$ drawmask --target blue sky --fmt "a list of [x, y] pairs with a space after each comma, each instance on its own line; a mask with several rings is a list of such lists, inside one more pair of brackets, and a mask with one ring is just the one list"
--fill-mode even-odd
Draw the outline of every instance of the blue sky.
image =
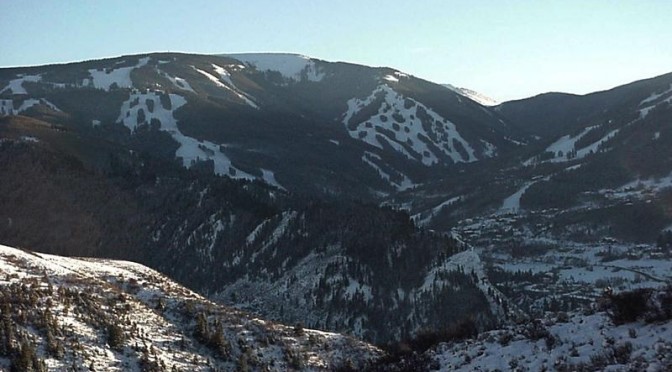
[[0, 5], [0, 66], [39, 65], [155, 51], [175, 51], [201, 53], [270, 52], [294, 52], [331, 61], [345, 61], [375, 66], [389, 66], [431, 81], [468, 87], [500, 100], [521, 98], [549, 91], [587, 93], [672, 71], [672, 0], [631, 1], [552, 1], [548, 0], [526, 1], [433, 1], [304, 0], [192, 1], [125, 0], [109, 1], [79, 0], [56, 1], [32, 0], [1, 0]]

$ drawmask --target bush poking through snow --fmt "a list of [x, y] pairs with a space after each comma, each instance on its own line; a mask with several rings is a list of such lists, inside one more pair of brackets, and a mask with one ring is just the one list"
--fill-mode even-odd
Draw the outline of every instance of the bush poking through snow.
[[443, 342], [459, 341], [477, 336], [478, 332], [475, 321], [473, 319], [467, 318], [441, 330], [431, 330], [419, 332], [416, 337], [408, 342], [411, 349], [415, 351], [423, 352], [431, 347]]
[[634, 322], [638, 320], [643, 320], [649, 323], [672, 319], [672, 286], [669, 286], [662, 290], [654, 291], [651, 289], [638, 289], [631, 291], [608, 295], [608, 301], [607, 310], [613, 322], [617, 325]]
[[617, 325], [634, 322], [640, 319], [642, 319], [647, 311], [647, 304], [651, 293], [651, 289], [638, 289], [631, 291], [618, 293], [609, 295], [610, 305], [609, 303], [608, 312], [612, 321]]

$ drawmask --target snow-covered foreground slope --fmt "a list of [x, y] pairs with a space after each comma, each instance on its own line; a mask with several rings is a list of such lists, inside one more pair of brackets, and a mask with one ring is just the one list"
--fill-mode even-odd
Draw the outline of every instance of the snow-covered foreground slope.
[[532, 322], [528, 324], [484, 333], [475, 340], [451, 344], [442, 344], [430, 353], [434, 361], [433, 370], [495, 371], [511, 370], [530, 371], [556, 370], [561, 371], [594, 371], [598, 370], [621, 371], [669, 371], [672, 366], [672, 321], [648, 323], [638, 322], [615, 326], [605, 312], [589, 315], [577, 314], [566, 319], [562, 316], [557, 319]]
[[255, 370], [332, 369], [348, 365], [360, 368], [382, 354], [378, 349], [362, 342], [337, 334], [280, 325], [254, 318], [247, 314], [217, 305], [148, 268], [131, 262], [65, 257], [34, 253], [0, 245], [0, 306], [3, 326], [0, 336], [0, 370], [15, 368], [26, 370], [28, 363], [54, 370], [63, 370], [73, 367], [94, 370], [213, 370], [242, 370], [247, 367]]

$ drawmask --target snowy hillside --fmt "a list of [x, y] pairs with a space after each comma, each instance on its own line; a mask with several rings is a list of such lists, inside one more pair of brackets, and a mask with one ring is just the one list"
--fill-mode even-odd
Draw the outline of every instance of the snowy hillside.
[[0, 333], [0, 369], [17, 368], [24, 371], [31, 367], [63, 370], [72, 366], [83, 369], [112, 371], [155, 370], [239, 370], [247, 368], [278, 371], [292, 369], [329, 370], [347, 365], [360, 368], [382, 354], [378, 349], [342, 335], [271, 323], [215, 304], [146, 267], [131, 262], [62, 257], [35, 253], [0, 245], [0, 296], [3, 327]]
[[621, 371], [669, 371], [672, 366], [672, 322], [669, 317], [671, 293], [666, 293], [651, 296], [661, 296], [667, 300], [667, 314], [661, 320], [649, 321], [642, 319], [629, 323], [616, 325], [606, 311], [587, 315], [562, 313], [557, 316], [531, 322], [527, 324], [484, 333], [469, 342], [443, 344], [429, 353], [433, 360], [432, 370], [467, 370], [490, 371], [512, 370], [533, 371], [551, 370], [564, 371], [591, 371], [598, 370]]
[[480, 104], [484, 106], [495, 106], [501, 103], [494, 99], [483, 94], [470, 89], [460, 87], [456, 87], [450, 84], [442, 84], [447, 88]]
[[[424, 169], [463, 163], [471, 163], [505, 154], [514, 148], [502, 121], [495, 112], [438, 85], [387, 67], [371, 67], [339, 62], [329, 62], [291, 53], [258, 53], [207, 55], [172, 53], [151, 53], [61, 65], [28, 68], [0, 69], [0, 117], [23, 115], [53, 124], [86, 137], [94, 137], [113, 142], [126, 150], [180, 161], [185, 166], [236, 179], [257, 180], [288, 191], [316, 194], [346, 194], [359, 198], [374, 199], [411, 188], [431, 180], [437, 174]], [[335, 126], [334, 121], [343, 121], [345, 115], [347, 125]]]
[[342, 122], [346, 127], [351, 137], [370, 144], [381, 149], [385, 146], [389, 146], [410, 160], [418, 161], [426, 165], [431, 165], [441, 162], [472, 162], [477, 160], [474, 149], [458, 132], [454, 124], [421, 103], [401, 95], [386, 83], [377, 87], [366, 99], [352, 99], [347, 102], [348, 110], [344, 113]]

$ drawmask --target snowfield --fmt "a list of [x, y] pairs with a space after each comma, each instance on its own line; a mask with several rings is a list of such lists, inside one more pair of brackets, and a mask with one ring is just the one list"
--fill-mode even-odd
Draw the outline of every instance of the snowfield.
[[27, 90], [23, 86], [23, 82], [38, 82], [42, 79], [41, 75], [19, 75], [19, 77], [10, 81], [8, 85], [1, 90], [0, 89], [0, 94], [4, 93], [7, 91], [11, 92], [13, 95], [28, 94]]
[[132, 88], [133, 86], [130, 75], [132, 70], [147, 65], [151, 57], [145, 57], [140, 59], [135, 66], [118, 68], [110, 70], [96, 69], [90, 69], [89, 73], [91, 77], [90, 83], [97, 89], [102, 89], [108, 92], [114, 83], [119, 88]]
[[[454, 124], [421, 103], [410, 98], [405, 97], [395, 91], [388, 84], [381, 84], [367, 98], [363, 99], [354, 98], [347, 101], [347, 110], [343, 115], [342, 122], [346, 127], [350, 136], [380, 149], [389, 146], [409, 159], [419, 161], [426, 165], [438, 164], [445, 156], [456, 163], [461, 162], [472, 162], [477, 160], [474, 149], [459, 133]], [[359, 113], [372, 104], [380, 104], [376, 114], [369, 117], [357, 117]]]
[[244, 54], [230, 54], [224, 56], [236, 59], [246, 64], [255, 68], [259, 71], [272, 71], [279, 72], [283, 78], [289, 81], [298, 82], [304, 80], [315, 82], [321, 81], [325, 75], [309, 57], [294, 54], [270, 53], [246, 53]]
[[[138, 91], [134, 91], [126, 102], [122, 105], [120, 114], [117, 121], [122, 123], [132, 131], [136, 130], [139, 125], [152, 125], [153, 122], [158, 124], [160, 130], [168, 132], [180, 145], [175, 155], [182, 159], [183, 165], [188, 168], [200, 161], [213, 161], [215, 174], [225, 175], [235, 179], [245, 179], [252, 180], [256, 177], [236, 168], [222, 150], [223, 146], [207, 141], [200, 141], [194, 138], [186, 136], [180, 131], [173, 113], [187, 102], [185, 98], [176, 94], [169, 94], [170, 108], [164, 107], [161, 98], [161, 94], [156, 92], [142, 93]], [[266, 176], [271, 180], [270, 174]], [[276, 180], [275, 184], [279, 185]]]

